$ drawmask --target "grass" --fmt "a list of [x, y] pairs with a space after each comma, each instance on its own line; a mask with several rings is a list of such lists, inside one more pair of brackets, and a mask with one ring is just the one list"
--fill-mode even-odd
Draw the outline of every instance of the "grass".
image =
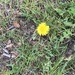
[[[65, 54], [67, 49], [68, 45], [67, 41], [64, 40], [66, 40], [70, 41], [73, 36], [75, 36], [75, 2], [73, 0], [69, 2], [61, 3], [63, 2], [56, 1], [56, 2], [56, 3], [50, 1], [48, 0], [45, 1], [41, 0], [24, 0], [24, 2], [20, 3], [16, 0], [15, 2], [16, 3], [11, 5], [11, 4], [10, 0], [9, 0], [6, 2], [4, 1], [6, 0], [1, 0], [0, 4], [6, 3], [7, 6], [8, 3], [11, 7], [10, 13], [9, 13], [7, 17], [4, 17], [3, 13], [4, 11], [3, 9], [1, 16], [0, 14], [0, 18], [2, 18], [0, 24], [0, 28], [4, 29], [2, 30], [0, 30], [0, 43], [1, 43], [0, 47], [2, 48], [4, 43], [5, 43], [10, 39], [12, 39], [15, 46], [15, 48], [13, 47], [14, 50], [19, 52], [19, 54], [17, 58], [11, 60], [10, 64], [7, 65], [12, 67], [12, 70], [2, 71], [1, 73], [5, 72], [5, 74], [3, 75], [7, 75], [8, 73], [12, 75], [69, 75], [70, 72], [72, 74], [70, 75], [75, 75], [75, 54], [72, 54], [67, 57], [66, 56]], [[48, 35], [44, 37], [38, 35], [35, 28], [33, 33], [29, 35], [26, 35], [23, 29], [17, 28], [12, 29], [10, 30], [6, 30], [11, 26], [8, 26], [9, 19], [10, 20], [12, 21], [14, 18], [14, 16], [12, 17], [11, 15], [14, 10], [15, 12], [16, 6], [17, 4], [17, 11], [18, 9], [20, 13], [21, 12], [20, 18], [15, 18], [15, 20], [17, 20], [19, 21], [23, 19], [24, 25], [28, 24], [29, 22], [31, 25], [29, 26], [32, 26], [31, 21], [32, 22], [33, 22], [36, 28], [41, 22], [46, 22], [50, 27], [50, 31]], [[20, 42], [21, 45], [17, 47], [17, 46]], [[58, 2], [58, 4], [55, 4], [57, 3]], [[30, 29], [29, 32], [31, 31]], [[75, 43], [75, 40], [73, 40], [74, 41]]]

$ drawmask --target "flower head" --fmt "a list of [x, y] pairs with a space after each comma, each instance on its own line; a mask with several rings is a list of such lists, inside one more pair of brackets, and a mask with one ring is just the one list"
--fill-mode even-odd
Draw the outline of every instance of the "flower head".
[[42, 22], [42, 24], [41, 22], [37, 28], [37, 32], [40, 36], [44, 36], [48, 34], [49, 30], [49, 26], [46, 26], [48, 25], [44, 22]]

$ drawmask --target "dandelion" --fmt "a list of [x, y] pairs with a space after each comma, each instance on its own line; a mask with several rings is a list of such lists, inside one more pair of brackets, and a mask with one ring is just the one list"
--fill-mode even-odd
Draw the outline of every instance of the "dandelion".
[[44, 36], [48, 34], [49, 30], [49, 26], [46, 26], [48, 25], [44, 22], [42, 22], [42, 24], [41, 22], [37, 28], [37, 32], [40, 36]]

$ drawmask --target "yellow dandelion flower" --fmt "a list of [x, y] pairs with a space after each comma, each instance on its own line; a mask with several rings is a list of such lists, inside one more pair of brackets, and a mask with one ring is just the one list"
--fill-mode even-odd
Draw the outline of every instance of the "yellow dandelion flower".
[[40, 23], [36, 30], [37, 30], [37, 32], [40, 36], [44, 36], [48, 34], [49, 30], [49, 26], [46, 26], [48, 25], [44, 22], [42, 23]]

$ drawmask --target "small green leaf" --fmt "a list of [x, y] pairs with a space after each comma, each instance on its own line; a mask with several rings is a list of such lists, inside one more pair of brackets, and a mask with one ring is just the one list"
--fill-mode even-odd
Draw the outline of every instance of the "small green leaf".
[[75, 26], [75, 24], [71, 24], [73, 23], [66, 21], [63, 23], [67, 26], [74, 28]]
[[64, 11], [60, 9], [56, 8], [55, 11], [57, 12], [61, 15], [65, 14], [64, 13]]
[[69, 13], [70, 14], [74, 16], [75, 16], [75, 6], [71, 6], [73, 7], [70, 7], [68, 11]]

